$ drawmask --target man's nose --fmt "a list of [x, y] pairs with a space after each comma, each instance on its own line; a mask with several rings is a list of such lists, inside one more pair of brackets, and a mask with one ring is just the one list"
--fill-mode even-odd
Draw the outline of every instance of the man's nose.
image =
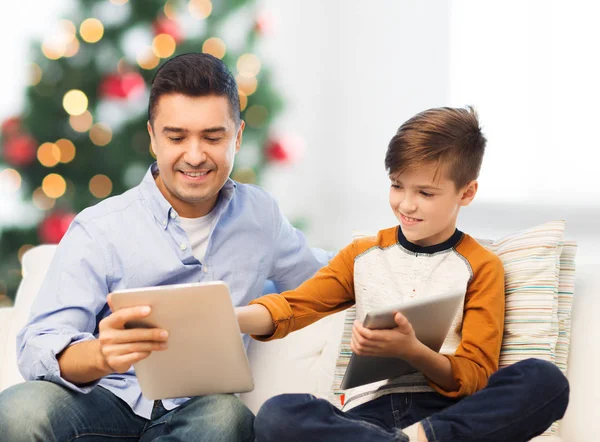
[[194, 141], [189, 146], [184, 155], [184, 161], [192, 166], [198, 166], [206, 161], [207, 157], [206, 152], [200, 142]]

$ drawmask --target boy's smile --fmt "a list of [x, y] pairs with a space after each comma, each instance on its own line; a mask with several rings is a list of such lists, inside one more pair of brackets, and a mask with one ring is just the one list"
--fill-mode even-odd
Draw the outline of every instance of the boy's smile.
[[424, 164], [401, 173], [391, 175], [390, 200], [390, 205], [399, 222], [404, 235], [410, 242], [424, 247], [439, 244], [450, 238], [456, 229], [456, 221], [460, 207], [468, 205], [475, 196], [477, 189], [477, 181], [473, 181], [457, 191], [454, 182], [447, 177], [443, 166], [438, 167], [438, 162]]

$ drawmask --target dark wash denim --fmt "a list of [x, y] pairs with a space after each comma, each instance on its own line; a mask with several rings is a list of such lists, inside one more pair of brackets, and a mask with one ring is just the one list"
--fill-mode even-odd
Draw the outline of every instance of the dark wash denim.
[[99, 386], [86, 394], [73, 391], [47, 381], [31, 381], [13, 386], [0, 394], [0, 440], [14, 442], [66, 442], [75, 441], [88, 442], [147, 441], [218, 442], [250, 442], [254, 440], [253, 431], [254, 414], [234, 395], [212, 395], [193, 398], [175, 409], [167, 411], [160, 401], [155, 401], [150, 420], [145, 419], [135, 414], [127, 404], [111, 392]]
[[429, 442], [441, 441], [446, 442], [514, 442], [527, 441], [543, 432], [556, 420], [562, 418], [568, 405], [569, 387], [566, 377], [551, 363], [536, 359], [528, 359], [504, 368], [493, 374], [485, 388], [470, 396], [460, 399], [449, 399], [435, 392], [427, 393], [393, 393], [358, 406], [347, 412], [342, 412], [325, 400], [302, 394], [289, 394], [277, 396], [267, 401], [258, 412], [255, 421], [256, 442], [317, 442], [354, 441], [385, 442], [410, 440], [401, 430], [416, 422], [421, 422]]

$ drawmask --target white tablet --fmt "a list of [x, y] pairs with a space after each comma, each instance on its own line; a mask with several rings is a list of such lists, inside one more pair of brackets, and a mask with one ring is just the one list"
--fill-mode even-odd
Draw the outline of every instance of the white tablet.
[[151, 307], [151, 313], [139, 323], [128, 324], [128, 328], [136, 327], [156, 327], [168, 330], [168, 349], [154, 352], [147, 358], [135, 364], [134, 368], [144, 396], [152, 400], [179, 397], [188, 397], [220, 393], [238, 393], [251, 391], [254, 387], [251, 372], [228, 287], [223, 281], [174, 285], [116, 291], [112, 293], [112, 303], [115, 310], [128, 307], [147, 305]]
[[[418, 339], [424, 344], [436, 352], [440, 350], [451, 326], [458, 309], [463, 307], [465, 293], [461, 291], [438, 297], [432, 296], [424, 299], [411, 301], [392, 307], [367, 313], [363, 325], [371, 329], [378, 329], [395, 328], [394, 314], [399, 311], [408, 319], [412, 326]], [[393, 378], [418, 371], [404, 360], [397, 358], [362, 356], [353, 353], [341, 384], [342, 390], [378, 381]]]

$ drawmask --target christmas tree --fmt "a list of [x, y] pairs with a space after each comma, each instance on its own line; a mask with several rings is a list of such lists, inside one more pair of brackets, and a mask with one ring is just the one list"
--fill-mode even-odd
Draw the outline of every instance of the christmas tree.
[[37, 244], [59, 242], [77, 212], [107, 197], [118, 194], [138, 184], [152, 160], [146, 127], [149, 84], [162, 60], [186, 52], [205, 52], [222, 59], [234, 74], [238, 83], [242, 116], [246, 123], [243, 149], [238, 156], [232, 178], [242, 182], [258, 183], [265, 165], [271, 161], [285, 161], [290, 157], [283, 142], [274, 138], [269, 127], [281, 107], [280, 97], [271, 86], [269, 71], [257, 54], [257, 43], [271, 24], [269, 16], [259, 10], [254, 0], [78, 0], [71, 18], [58, 21], [54, 33], [35, 45], [26, 105], [21, 114], [2, 122], [0, 134], [0, 178], [4, 191], [20, 192], [24, 203], [31, 206], [33, 215], [20, 226], [7, 228], [0, 233], [0, 298], [13, 298], [21, 278], [20, 259], [25, 251]]

